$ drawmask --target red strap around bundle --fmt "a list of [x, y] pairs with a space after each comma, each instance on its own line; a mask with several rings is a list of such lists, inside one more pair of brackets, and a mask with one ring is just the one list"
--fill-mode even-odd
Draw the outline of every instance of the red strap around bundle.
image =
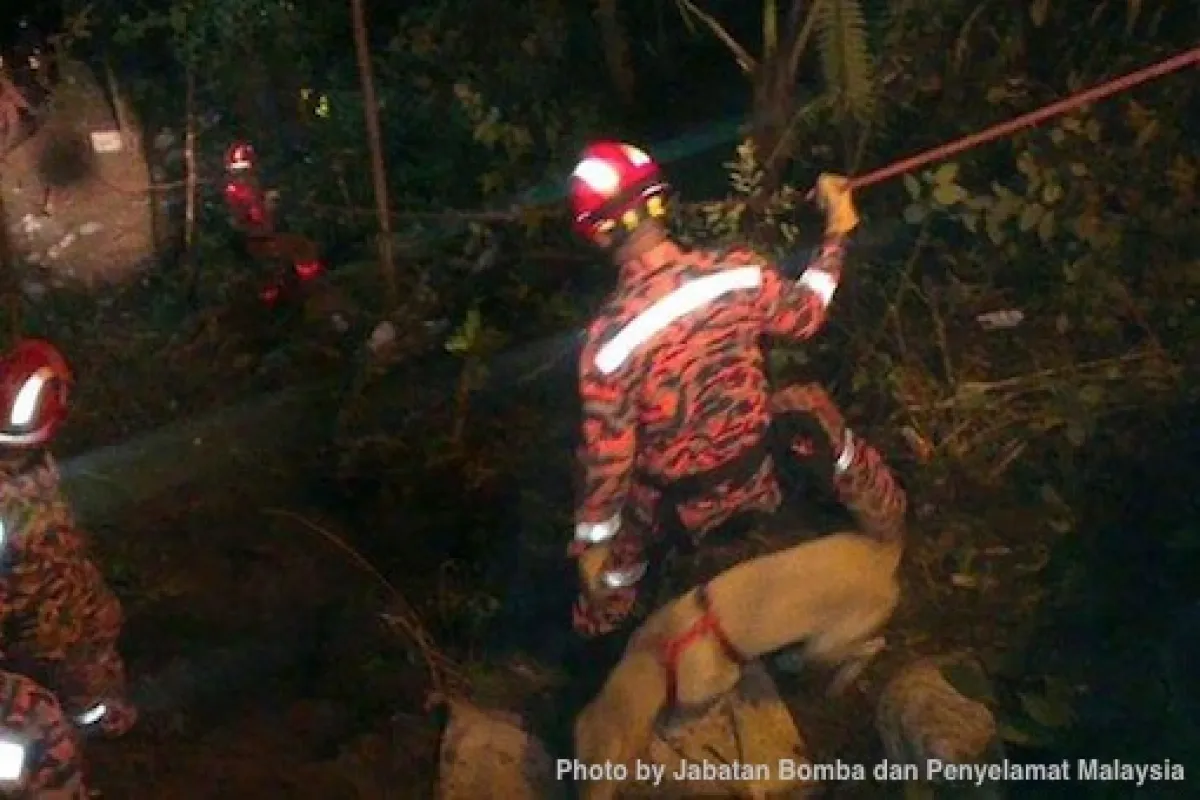
[[745, 658], [732, 642], [722, 627], [709, 599], [707, 585], [702, 585], [696, 589], [696, 599], [702, 611], [701, 616], [686, 630], [678, 636], [663, 643], [662, 660], [666, 675], [668, 708], [674, 708], [677, 703], [677, 672], [679, 659], [686, 649], [707, 635], [712, 635], [717, 641], [724, 656], [737, 666], [746, 663]]

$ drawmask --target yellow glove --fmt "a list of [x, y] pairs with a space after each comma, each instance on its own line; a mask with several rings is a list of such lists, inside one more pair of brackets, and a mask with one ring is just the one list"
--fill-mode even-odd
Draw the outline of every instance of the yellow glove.
[[609, 555], [609, 547], [605, 544], [590, 546], [579, 554], [577, 564], [581, 590], [583, 594], [594, 600], [601, 598], [606, 592], [602, 577]]
[[847, 235], [859, 224], [859, 217], [854, 204], [848, 178], [826, 173], [819, 176], [817, 187], [817, 202], [826, 215], [826, 235]]

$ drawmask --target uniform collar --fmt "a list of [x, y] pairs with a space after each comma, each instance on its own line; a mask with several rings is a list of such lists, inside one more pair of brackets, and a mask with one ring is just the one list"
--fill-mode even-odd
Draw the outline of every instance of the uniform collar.
[[620, 279], [622, 283], [637, 283], [657, 273], [667, 266], [678, 262], [684, 254], [682, 249], [674, 242], [668, 238], [663, 239], [643, 250], [636, 255], [623, 260], [620, 265]]

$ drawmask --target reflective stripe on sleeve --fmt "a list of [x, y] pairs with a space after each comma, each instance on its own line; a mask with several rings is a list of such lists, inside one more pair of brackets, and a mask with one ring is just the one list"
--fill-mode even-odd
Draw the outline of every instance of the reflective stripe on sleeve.
[[815, 268], [810, 268], [805, 270], [799, 278], [798, 283], [816, 294], [823, 306], [827, 307], [831, 302], [838, 287], [838, 281], [829, 273], [824, 270]]
[[602, 579], [608, 588], [613, 589], [626, 588], [640, 581], [647, 571], [648, 567], [648, 562], [643, 562], [622, 570], [612, 570], [602, 573]]
[[609, 519], [598, 523], [580, 523], [576, 525], [574, 539], [589, 544], [599, 544], [614, 538], [621, 526], [621, 517], [619, 513]]

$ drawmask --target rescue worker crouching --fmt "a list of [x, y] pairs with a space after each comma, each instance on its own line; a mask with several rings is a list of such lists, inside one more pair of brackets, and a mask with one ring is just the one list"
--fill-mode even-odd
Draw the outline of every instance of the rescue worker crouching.
[[60, 489], [56, 465], [45, 449], [65, 417], [70, 383], [69, 367], [57, 349], [42, 340], [24, 340], [0, 361], [0, 534], [0, 783], [0, 796], [72, 798], [87, 798], [78, 743], [81, 731], [94, 731], [113, 736], [126, 732], [137, 720], [136, 709], [127, 701], [125, 667], [116, 643], [122, 626], [122, 608], [95, 565], [88, 559], [83, 539]]
[[[586, 147], [570, 178], [569, 196], [577, 234], [610, 253], [619, 272], [616, 290], [587, 329], [578, 373], [583, 419], [578, 459], [584, 475], [570, 554], [578, 559], [582, 590], [572, 613], [577, 632], [591, 637], [613, 631], [634, 609], [637, 585], [647, 571], [647, 545], [660, 540], [667, 528], [679, 527], [696, 541], [742, 512], [773, 513], [783, 501], [770, 450], [772, 404], [760, 336], [807, 339], [821, 329], [841, 277], [847, 237], [859, 222], [847, 179], [822, 174], [816, 196], [826, 215], [825, 239], [796, 281], [783, 276], [776, 265], [747, 249], [688, 250], [671, 239], [665, 226], [669, 188], [657, 164], [642, 150], [624, 143], [604, 142]], [[903, 493], [872, 449], [848, 431], [831, 400], [818, 386], [786, 393], [785, 411], [811, 415], [824, 438], [840, 499], [852, 508], [885, 509], [885, 525], [900, 530], [906, 506]]]

